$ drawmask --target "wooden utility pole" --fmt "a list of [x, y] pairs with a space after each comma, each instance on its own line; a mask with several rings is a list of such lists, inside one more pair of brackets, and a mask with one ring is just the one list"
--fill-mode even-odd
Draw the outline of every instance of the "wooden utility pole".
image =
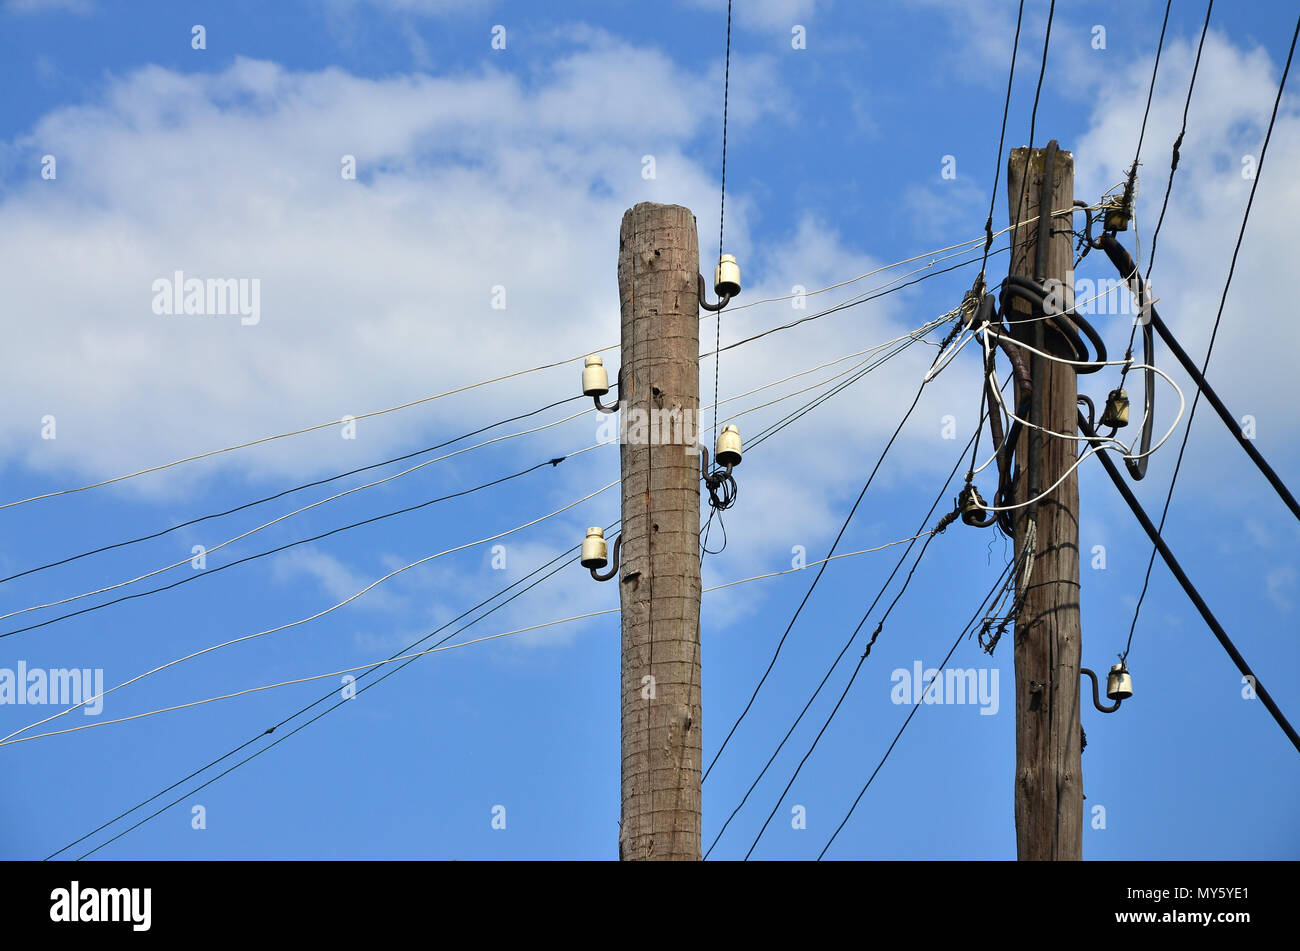
[[699, 631], [700, 603], [700, 455], [695, 451], [699, 400], [698, 239], [694, 214], [682, 206], [641, 203], [626, 211], [621, 224], [618, 275], [621, 303], [621, 453], [622, 499], [620, 590], [622, 641], [621, 700], [621, 816], [619, 849], [622, 860], [699, 860], [701, 856], [701, 709]]
[[[1032, 524], [1036, 523], [1032, 574], [1016, 598], [1020, 608], [1015, 621], [1016, 760], [1015, 811], [1018, 857], [1022, 860], [1081, 860], [1082, 820], [1079, 569], [1077, 476], [1073, 472], [1035, 506], [1015, 511], [1015, 555], [1021, 558]], [[1046, 149], [1013, 149], [1008, 177], [1010, 220], [1016, 223], [1009, 274], [1062, 282], [1056, 299], [1073, 304], [1072, 231], [1073, 157], [1052, 141]], [[1031, 420], [1056, 433], [1076, 433], [1077, 376], [1071, 366], [1035, 356], [1032, 361]], [[1016, 500], [1026, 501], [1056, 483], [1077, 459], [1077, 445], [1073, 440], [1046, 436], [1026, 426], [1015, 449], [1020, 471], [1016, 484]], [[1029, 314], [1029, 306], [1017, 299], [1010, 308], [1011, 334], [1049, 354], [1073, 358], [1072, 350], [1049, 321], [1016, 322]], [[1049, 202], [1051, 214], [1034, 222], [1044, 201]], [[1044, 196], [1044, 176], [1051, 178]]]

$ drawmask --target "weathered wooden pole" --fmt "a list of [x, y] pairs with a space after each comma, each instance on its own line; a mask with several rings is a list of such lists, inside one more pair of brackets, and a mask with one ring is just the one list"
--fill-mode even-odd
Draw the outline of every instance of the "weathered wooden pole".
[[[1081, 652], [1077, 474], [1072, 472], [1035, 505], [1015, 511], [1015, 557], [1020, 558], [1034, 524], [1034, 561], [1027, 585], [1016, 594], [1020, 609], [1015, 621], [1016, 758], [1015, 809], [1018, 855], [1021, 860], [1077, 860], [1081, 858], [1082, 800], [1079, 661]], [[1047, 149], [1013, 149], [1008, 180], [1011, 220], [1015, 225], [1010, 273], [1040, 281], [1059, 281], [1057, 299], [1073, 304], [1072, 232], [1073, 157], [1051, 141]], [[1078, 448], [1074, 440], [1054, 437], [1026, 427], [1015, 450], [1020, 466], [1015, 499], [1022, 503], [1054, 485], [1076, 461]], [[1077, 429], [1077, 386], [1074, 368], [1049, 359], [1033, 357], [1031, 374], [1033, 386], [1031, 420], [1056, 433], [1073, 434]], [[1030, 312], [1021, 300], [1011, 306], [1011, 333], [1018, 339], [1054, 355], [1072, 358], [1072, 351], [1049, 321], [1017, 322]], [[1049, 229], [1040, 242], [1039, 229]]]
[[626, 211], [621, 224], [618, 274], [621, 302], [622, 543], [619, 582], [622, 617], [620, 858], [626, 860], [699, 860], [701, 856], [701, 708], [699, 632], [700, 604], [700, 457], [695, 451], [699, 400], [698, 285], [699, 264], [696, 222], [689, 208], [643, 202]]

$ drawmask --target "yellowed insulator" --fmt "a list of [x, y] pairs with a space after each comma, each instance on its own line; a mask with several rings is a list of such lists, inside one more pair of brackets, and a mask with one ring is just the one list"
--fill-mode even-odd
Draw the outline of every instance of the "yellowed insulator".
[[715, 292], [719, 297], [726, 296], [733, 298], [737, 297], [741, 290], [741, 276], [739, 267], [735, 257], [729, 254], [721, 255], [719, 263], [715, 270]]
[[591, 355], [586, 358], [582, 378], [583, 392], [585, 396], [599, 397], [609, 393], [609, 385], [608, 374], [599, 355]]
[[1099, 425], [1120, 428], [1128, 425], [1130, 404], [1126, 391], [1122, 388], [1117, 388], [1109, 393]]
[[729, 424], [724, 426], [718, 437], [714, 458], [716, 464], [723, 467], [740, 465], [742, 457], [742, 440], [737, 426]]
[[1109, 207], [1105, 209], [1104, 230], [1109, 231], [1123, 231], [1127, 230], [1130, 219], [1130, 215], [1124, 207]]
[[1127, 700], [1133, 695], [1131, 677], [1125, 665], [1121, 663], [1113, 666], [1108, 674], [1107, 683], [1107, 697], [1113, 700]]
[[580, 562], [584, 568], [595, 569], [602, 569], [608, 564], [607, 547], [602, 528], [597, 526], [588, 527], [586, 536], [582, 544]]

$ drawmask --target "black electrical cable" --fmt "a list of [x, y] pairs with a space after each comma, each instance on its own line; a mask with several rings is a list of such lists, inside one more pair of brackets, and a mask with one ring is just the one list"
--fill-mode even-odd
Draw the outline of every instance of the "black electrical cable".
[[[1259, 451], [1252, 440], [1245, 437], [1236, 419], [1161, 317], [1154, 305], [1148, 307], [1148, 327], [1161, 337], [1177, 361], [1188, 374], [1229, 431], [1296, 518], [1300, 520], [1300, 503], [1285, 483]], [[1102, 247], [1123, 277], [1135, 271], [1130, 254], [1112, 236], [1104, 235], [1101, 240]], [[1138, 295], [1147, 293], [1138, 275]]]
[[[702, 782], [706, 779], [737, 729], [749, 711], [778, 658], [782, 647], [803, 608], [809, 600], [830, 561], [823, 561], [813, 581], [782, 635], [767, 667], [749, 700], [732, 726], [719, 749], [712, 759], [702, 778]], [[875, 475], [902, 428], [916, 406], [924, 389], [923, 382], [903, 419], [890, 438], [839, 531], [826, 557], [832, 556], [848, 527]]]
[[[1170, 171], [1160, 213], [1153, 235], [1145, 282], [1137, 279], [1137, 300], [1140, 306], [1152, 307], [1147, 302], [1147, 292], [1154, 263], [1158, 238], [1169, 203], [1174, 176], [1180, 160], [1180, 148], [1186, 132], [1190, 105], [1213, 6], [1213, 0], [1209, 0], [1185, 100], [1181, 128], [1172, 148]], [[1154, 423], [1155, 371], [1149, 368], [1154, 365], [1154, 342], [1148, 311], [1148, 319], [1142, 323], [1144, 360], [1148, 367], [1144, 372], [1144, 419], [1138, 460], [1125, 459], [1125, 464], [1131, 476], [1140, 482], [1145, 476], [1149, 461], [1149, 451]], [[1131, 355], [1139, 321], [1134, 321], [1125, 356]], [[1129, 370], [1126, 364], [1121, 373], [1121, 388]], [[1123, 272], [1120, 277], [1128, 281], [1129, 272]], [[1134, 264], [1130, 272], [1137, 278], [1137, 270]], [[1151, 97], [1150, 91], [1147, 106], [1149, 112]], [[1152, 92], [1156, 75], [1153, 70]], [[1138, 150], [1140, 154], [1141, 142], [1140, 136]], [[1146, 121], [1144, 116], [1143, 133]]]
[[[746, 716], [775, 664], [782, 648], [801, 612], [813, 593], [829, 562], [824, 560], [807, 591], [778, 642], [768, 665], [745, 706], [725, 737], [723, 742], [704, 773], [701, 782], [706, 779], [740, 724]], [[919, 402], [928, 381], [923, 379], [911, 404], [882, 451], [840, 529], [827, 555], [828, 559], [833, 555], [866, 493], [899, 434]], [[932, 369], [942, 354], [942, 350], [931, 363]]]
[[14, 574], [0, 579], [0, 584], [44, 570], [66, 564], [86, 557], [160, 537], [169, 533], [210, 519], [222, 517], [280, 498], [305, 489], [323, 485], [359, 473], [426, 454], [508, 423], [518, 421], [567, 403], [587, 398], [579, 395], [550, 403], [529, 412], [498, 421], [435, 445], [317, 480], [301, 484], [274, 494], [223, 511], [211, 513], [190, 519], [156, 532], [90, 550]]
[[993, 242], [992, 222], [1000, 179], [1001, 163], [1004, 147], [1015, 68], [1024, 9], [1024, 0], [1020, 0], [1008, 78], [995, 171], [995, 177], [991, 194], [989, 209], [985, 230], [986, 236], [983, 261], [981, 265], [981, 279], [984, 275], [987, 263], [988, 252]]
[[[319, 698], [198, 769], [47, 856], [49, 860], [114, 824], [175, 788], [241, 751], [262, 737], [271, 734], [309, 710], [338, 695], [338, 689], [332, 689]], [[121, 837], [293, 735], [349, 701], [341, 700], [316, 716], [194, 789], [80, 857], [84, 858]], [[389, 659], [411, 651], [452, 625], [495, 600], [519, 585], [535, 577], [573, 554], [581, 546], [573, 546], [536, 569], [513, 582], [423, 637], [394, 652]], [[562, 563], [554, 570], [523, 588], [437, 642], [436, 647], [441, 645], [566, 567], [568, 563]], [[383, 675], [358, 690], [356, 697], [419, 658], [413, 657], [395, 666], [380, 665], [369, 668], [358, 675], [358, 681], [384, 666], [386, 670]], [[617, 521], [606, 527], [607, 533], [617, 525]]]
[[[999, 601], [1014, 580], [1014, 574], [1011, 570], [1014, 561], [1006, 565], [968, 623], [959, 634], [948, 653], [938, 666], [938, 670], [943, 670], [961, 642], [969, 633], [985, 610], [985, 606], [995, 595]], [[849, 820], [865, 793], [885, 763], [922, 702], [917, 700], [891, 743], [830, 838], [817, 857], [820, 861]], [[926, 685], [921, 694], [923, 700], [935, 678], [931, 678], [930, 684]]]
[[1204, 44], [1210, 21], [1214, 0], [1209, 0], [1193, 66], [1184, 106], [1181, 129], [1172, 146], [1170, 171], [1165, 194], [1155, 230], [1153, 234], [1147, 272], [1147, 282], [1149, 283], [1154, 262], [1158, 238], [1169, 202], [1174, 176], [1180, 160], [1180, 149], [1186, 133], [1189, 111]]
[[[743, 807], [809, 709], [855, 639], [862, 625], [859, 623], [790, 727], [736, 806], [731, 812], [704, 855], [706, 860], [716, 846], [732, 821]], [[957, 474], [965, 457], [966, 450], [977, 444], [984, 421], [984, 413], [974, 434], [959, 454], [956, 462], [927, 512], [921, 520], [915, 536], [910, 541], [867, 609], [867, 616], [874, 609], [919, 539], [920, 534], [933, 515], [946, 494], [953, 479]]]
[[[1193, 603], [1200, 615], [1243, 676], [1248, 678], [1255, 692], [1296, 749], [1300, 753], [1300, 737], [1242, 656], [1184, 571], [1162, 537], [1160, 529], [1154, 525], [1104, 450], [1094, 453], [1102, 463], [1111, 479], [1174, 576]], [[1078, 416], [1080, 430], [1090, 438], [1096, 435], [1080, 412]]]
[[[1048, 18], [1046, 24], [1044, 42], [1039, 76], [1037, 82], [1033, 105], [1031, 112], [1031, 121], [1027, 146], [1027, 155], [1032, 154], [1034, 137], [1036, 129], [1036, 115], [1039, 104], [1047, 62], [1056, 0], [1051, 0]], [[1029, 177], [1027, 161], [1025, 173], [1022, 178], [1022, 188], [1015, 211], [1018, 217], [1024, 203]], [[1040, 208], [1040, 215], [1048, 215], [1050, 221], [1051, 208], [1045, 212]], [[1013, 232], [1013, 245], [1015, 233]]]
[[[180, 785], [241, 751], [263, 736], [271, 734], [303, 713], [336, 695], [337, 691], [332, 690], [320, 698], [179, 780], [48, 856], [47, 860], [52, 858], [117, 822]], [[277, 745], [347, 702], [339, 701], [316, 716], [197, 787], [183, 795], [134, 825], [96, 847], [93, 852], [120, 838], [248, 762]], [[410, 651], [438, 633], [504, 594], [512, 588], [545, 570], [577, 550], [581, 546], [574, 546], [542, 566], [491, 596], [422, 638], [402, 648], [389, 657]], [[565, 566], [561, 567], [518, 592], [435, 644], [439, 646], [454, 636], [550, 577]], [[379, 679], [361, 688], [357, 695], [381, 682], [418, 658], [413, 657], [394, 667], [389, 667]], [[379, 664], [358, 675], [358, 681], [378, 669]], [[616, 521], [603, 529], [607, 534], [617, 525]], [[92, 852], [87, 852], [79, 858], [87, 857]], [[751, 443], [750, 452], [756, 446]]]
[[[723, 352], [759, 339], [770, 334], [790, 329], [804, 323], [893, 294], [923, 281], [970, 265], [980, 260], [978, 255], [945, 268], [925, 274], [919, 277], [872, 295], [844, 302], [820, 312], [803, 317], [791, 322], [771, 328], [723, 347], [718, 352]], [[1009, 245], [994, 251], [990, 256], [999, 254], [1009, 250]], [[715, 355], [706, 352], [701, 358]]]
[[533, 465], [506, 476], [453, 493], [358, 521], [306, 538], [301, 539], [212, 568], [191, 574], [175, 582], [123, 596], [73, 611], [30, 625], [0, 634], [2, 638], [51, 625], [60, 621], [102, 609], [116, 604], [168, 590], [227, 569], [346, 531], [423, 508], [444, 501], [470, 494], [520, 477], [549, 465], [555, 467], [568, 457], [559, 457]]
[[[802, 769], [840, 709], [893, 609], [905, 593], [931, 542], [939, 534], [957, 517], [958, 513], [955, 509], [940, 520], [932, 531], [928, 534], [901, 587], [880, 619], [841, 694], [807, 751], [796, 767], [756, 836], [745, 856], [746, 861], [750, 857]], [[862, 618], [853, 632], [852, 639], [856, 638], [869, 615], [869, 610]]]
[[[1203, 379], [1211, 357], [1249, 219], [1259, 180], [1296, 47], [1297, 39], [1300, 35], [1300, 19], [1298, 17], [1279, 84], [1248, 198], [1206, 352], [1199, 375]], [[1157, 532], [1162, 532], [1167, 516], [1196, 411], [1203, 389], [1198, 386], [1190, 411], [1163, 508]], [[1122, 659], [1127, 659], [1136, 625], [1149, 583], [1156, 552], [1154, 548], [1149, 559], [1141, 592], [1135, 608], [1132, 624]], [[1294, 512], [1294, 497], [1290, 501]], [[1256, 461], [1258, 466], [1262, 457]]]
[[1150, 83], [1137, 146], [1135, 150], [1133, 164], [1134, 170], [1138, 166], [1153, 97], [1159, 65], [1169, 17], [1172, 4], [1172, 0], [1167, 0], [1156, 52]]
[[[1151, 330], [1146, 322], [1134, 321], [1126, 351], [1126, 359], [1131, 359], [1133, 343], [1140, 322], [1143, 328], [1144, 361], [1148, 367], [1144, 372], [1144, 404], [1140, 451], [1138, 459], [1126, 459], [1125, 464], [1134, 480], [1144, 480], [1149, 461], [1149, 451], [1154, 421], [1155, 372], [1152, 368], [1154, 359], [1154, 344]], [[1139, 137], [1121, 201], [1121, 206], [1131, 214], [1137, 171], [1154, 92], [1172, 1], [1168, 0], [1159, 38]], [[1120, 389], [1124, 386], [1130, 366], [1126, 363], [1121, 370]], [[1145, 304], [1145, 297], [1138, 297], [1139, 304]], [[1172, 187], [1172, 170], [1168, 186]], [[1167, 204], [1169, 194], [1167, 190], [1165, 200]], [[1165, 214], [1162, 206], [1161, 222]], [[1194, 69], [1192, 83], [1196, 79]]]
[[[721, 267], [724, 243], [725, 196], [729, 88], [729, 78], [732, 14], [732, 0], [728, 0], [724, 84], [724, 106], [722, 128], [721, 177], [720, 198], [720, 213], [718, 251], [718, 266]], [[714, 364], [715, 374], [715, 387], [713, 429], [714, 443], [717, 438], [717, 413], [720, 359], [715, 356]], [[720, 349], [720, 328], [722, 316], [721, 306], [715, 314], [715, 355]]]
[[[1070, 345], [1073, 354], [1071, 358], [1087, 365], [1073, 367], [1078, 375], [1097, 372], [1102, 369], [1107, 359], [1107, 351], [1104, 341], [1088, 320], [1075, 312], [1047, 314], [1045, 310], [1046, 301], [1050, 293], [1041, 283], [1020, 275], [1010, 275], [1003, 284], [1002, 295], [1002, 312], [1012, 319], [1007, 306], [1009, 298], [1018, 298], [1030, 304], [1036, 317], [1040, 316], [1048, 320]], [[1087, 348], [1078, 334], [1081, 329], [1093, 348], [1091, 358]]]
[[749, 449], [753, 449], [829, 399], [835, 396], [915, 343], [922, 338], [911, 338], [868, 365], [856, 371], [850, 376], [822, 394], [817, 396], [759, 432], [749, 443]]

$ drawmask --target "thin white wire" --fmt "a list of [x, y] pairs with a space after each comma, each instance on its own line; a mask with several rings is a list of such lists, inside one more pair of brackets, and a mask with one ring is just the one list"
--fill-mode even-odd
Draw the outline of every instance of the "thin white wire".
[[85, 699], [80, 703], [26, 727], [1, 739], [2, 742], [101, 698], [114, 691], [190, 659], [239, 643], [285, 630], [320, 618], [352, 602], [387, 580], [442, 556], [499, 539], [532, 526], [575, 507], [619, 484], [619, 480], [615, 480], [591, 493], [548, 514], [531, 520], [508, 530], [424, 557], [388, 573], [333, 606], [306, 617], [275, 627], [207, 647], [164, 664], [96, 695]]
[[[1134, 370], [1150, 370], [1163, 379], [1174, 389], [1180, 399], [1180, 408], [1170, 429], [1160, 441], [1145, 453], [1132, 455], [1132, 445], [1125, 447], [1116, 440], [1116, 447], [1125, 449], [1125, 459], [1140, 459], [1155, 452], [1173, 433], [1181, 419], [1185, 408], [1185, 398], [1180, 388], [1170, 376], [1157, 367], [1145, 364], [1133, 364], [1132, 358], [1110, 361], [1076, 361], [1045, 353], [1008, 335], [993, 332], [993, 336], [998, 337], [1051, 361], [1069, 365], [1094, 365], [1098, 366], [1127, 365]], [[1089, 438], [1078, 434], [1073, 435], [1056, 433], [1040, 426], [1036, 428], [1049, 435], [1076, 441], [1089, 441]], [[1010, 416], [1026, 425], [1033, 426], [1033, 424], [1021, 420], [1008, 410]]]
[[[387, 483], [429, 465], [499, 442], [540, 432], [588, 414], [591, 410], [585, 409], [576, 413], [530, 429], [493, 438], [420, 463], [381, 479], [357, 486], [311, 503], [271, 520], [204, 550], [207, 555], [308, 510], [351, 494]], [[871, 348], [843, 356], [778, 380], [763, 384], [748, 391], [702, 407], [701, 411], [714, 409], [718, 406], [770, 388], [862, 354], [871, 354], [903, 340], [928, 333], [939, 321], [933, 321], [916, 330]], [[57, 606], [124, 587], [192, 562], [192, 558], [187, 557], [173, 563], [119, 583], [0, 615], [1, 620], [38, 610]], [[736, 414], [733, 419], [800, 394], [851, 373], [867, 363], [869, 358], [825, 380]], [[565, 458], [613, 443], [618, 440], [607, 440], [567, 454]]]
[[[873, 295], [894, 285], [911, 276], [927, 269], [930, 265], [907, 272], [892, 280], [846, 299], [820, 312], [804, 316], [727, 345], [722, 350], [759, 339], [775, 332], [792, 328], [865, 301]], [[699, 357], [700, 362], [709, 357], [716, 357], [720, 350], [702, 352]], [[941, 257], [938, 261], [946, 260]]]
[[[923, 382], [927, 383], [939, 374], [974, 337], [974, 332], [968, 336], [963, 333], [962, 338], [950, 347], [948, 351], [940, 353], [932, 367], [923, 375]], [[957, 308], [947, 314], [944, 319], [956, 316], [960, 308]]]
[[[1098, 436], [1088, 437], [1077, 434], [1058, 433], [1020, 418], [1006, 405], [997, 382], [996, 368], [990, 372], [989, 379], [994, 385], [999, 406], [1013, 420], [1053, 437], [1088, 442], [1096, 441], [1103, 448], [1112, 448], [1122, 453], [1124, 458], [1135, 460], [1152, 454], [1163, 445], [1176, 429], [1185, 409], [1185, 398], [1179, 386], [1163, 371], [1156, 367], [1145, 364], [1134, 364], [1132, 357], [1110, 361], [1075, 361], [1045, 353], [1006, 334], [991, 330], [986, 322], [971, 333], [983, 335], [982, 344], [986, 358], [991, 348], [986, 339], [989, 335], [1000, 339], [1056, 362], [1077, 366], [1102, 366], [1119, 365], [1127, 367], [1125, 371], [1150, 369], [1171, 385], [1179, 397], [1180, 408], [1170, 429], [1159, 442], [1145, 453], [1133, 455], [1133, 449], [1140, 437], [1136, 435], [1133, 443], [1126, 445], [1112, 437]], [[994, 462], [998, 454], [995, 447], [994, 454], [970, 474], [977, 475]], [[1143, 424], [1138, 429], [1139, 435], [1150, 413], [1150, 406], [1144, 408]], [[1052, 315], [1030, 319], [1036, 320], [1049, 319]], [[1077, 312], [1077, 304], [1066, 313]], [[1081, 302], [1086, 304], [1101, 294]]]
[[[985, 511], [996, 512], [1012, 511], [1032, 504], [1044, 498], [1052, 492], [1091, 455], [1101, 451], [1106, 447], [1098, 445], [1090, 445], [1061, 476], [1057, 481], [1034, 498], [1008, 506], [999, 506], [983, 505], [977, 506]], [[1122, 458], [1135, 459], [1155, 453], [1176, 429], [1186, 403], [1181, 391], [1161, 370], [1151, 368], [1174, 386], [1180, 398], [1180, 409], [1173, 425], [1159, 442], [1145, 453], [1135, 455], [1126, 452]], [[1072, 437], [1043, 430], [1047, 434], [1064, 438], [1087, 441], [1085, 437], [1076, 436]], [[1146, 365], [1140, 365], [1139, 369], [1145, 369]]]
[[594, 351], [587, 351], [577, 356], [517, 371], [456, 388], [384, 409], [346, 417], [217, 449], [196, 454], [105, 480], [73, 488], [60, 490], [6, 503], [0, 504], [0, 510], [35, 501], [97, 488], [166, 469], [182, 464], [288, 437], [296, 436], [352, 421], [369, 418], [397, 411], [531, 373], [560, 366], [596, 354], [618, 348], [616, 344]]
[[[964, 331], [959, 339], [950, 345], [950, 349], [937, 358], [935, 366], [925, 377], [927, 381], [937, 375], [968, 342], [971, 337], [983, 331], [988, 322], [978, 328], [974, 327]], [[1090, 303], [1110, 294], [1112, 289], [1107, 289], [1081, 301], [1076, 301], [1068, 308], [1060, 312], [1059, 316], [1078, 316], [1079, 307]], [[1058, 314], [1046, 314], [1038, 317], [1031, 316], [1018, 319], [1017, 324], [1051, 319]], [[962, 309], [958, 306], [946, 316], [953, 316]]]
[[[873, 355], [832, 376], [790, 393], [785, 394], [773, 400], [746, 409], [738, 413], [722, 418], [732, 421], [757, 410], [762, 409], [817, 388], [841, 378], [850, 375], [873, 361], [875, 353], [884, 348], [898, 344], [904, 340], [916, 341], [944, 322], [944, 318], [939, 318], [924, 325], [916, 330], [863, 352]], [[884, 359], [894, 356], [909, 344], [905, 344], [886, 356]], [[713, 407], [702, 407], [708, 409]]]
[[[496, 437], [417, 464], [406, 469], [383, 478], [351, 488], [314, 502], [282, 515], [208, 548], [204, 548], [204, 555], [210, 554], [283, 521], [321, 505], [363, 490], [385, 484], [422, 468], [494, 443], [539, 432], [587, 414], [590, 410], [585, 409], [577, 413], [528, 430]], [[90, 591], [0, 615], [1, 620], [37, 610], [65, 604], [87, 597], [115, 590], [146, 579], [191, 562], [194, 558], [189, 557], [125, 581]]]
[[[983, 234], [976, 238], [921, 254], [882, 266], [849, 279], [821, 288], [803, 293], [763, 299], [736, 306], [728, 306], [726, 312], [730, 314], [751, 307], [790, 300], [800, 297], [810, 297], [851, 284], [886, 270], [929, 257], [958, 249], [964, 249], [986, 240], [988, 236]], [[1052, 213], [1052, 218], [1076, 211], [1075, 205]], [[994, 239], [1012, 231], [1016, 226], [1010, 226], [992, 234]], [[1034, 223], [1040, 216], [1035, 216], [1024, 220], [1018, 224], [1025, 225]], [[1095, 210], [1099, 205], [1092, 205], [1087, 210]], [[931, 262], [926, 267], [931, 266], [944, 258]], [[958, 256], [954, 254], [947, 257]]]
[[[380, 416], [535, 372], [561, 366], [587, 357], [617, 349], [620, 345], [616, 343], [567, 358], [515, 371], [382, 409], [345, 417], [179, 458], [175, 460], [85, 485], [55, 491], [0, 504], [0, 510], [41, 500], [98, 488], [167, 469], [183, 464], [289, 437], [297, 436], [353, 421]], [[802, 296], [812, 296], [853, 283], [880, 272], [936, 254], [967, 247], [987, 238], [982, 237], [900, 260], [839, 283], [809, 292]], [[761, 304], [790, 300], [800, 295], [765, 299], [729, 308], [730, 313]], [[1037, 220], [1036, 216], [994, 233], [995, 239], [1019, 226], [1030, 224]], [[924, 270], [947, 258], [939, 258], [905, 276]], [[1052, 218], [1072, 212], [1072, 208], [1052, 212]], [[886, 288], [898, 281], [892, 281], [858, 297]], [[710, 314], [702, 314], [704, 320]], [[702, 358], [711, 354], [700, 354]]]
[[[615, 482], [608, 485], [589, 496], [559, 510], [498, 535], [465, 544], [436, 554], [401, 568], [379, 579], [347, 599], [319, 613], [292, 623], [214, 645], [173, 660], [113, 687], [96, 696], [85, 699], [80, 703], [46, 719], [29, 725], [0, 741], [0, 745], [4, 745], [3, 741], [81, 707], [123, 687], [128, 686], [154, 674], [186, 661], [210, 652], [248, 640], [274, 633], [323, 616], [351, 602], [384, 581], [426, 561], [496, 539], [530, 526], [578, 504], [611, 487]], [[859, 364], [811, 386], [784, 395], [775, 400], [742, 411], [731, 418], [738, 418], [751, 412], [803, 393], [852, 372], [870, 360], [864, 360]], [[566, 459], [597, 448], [618, 443], [617, 438], [594, 444], [566, 454]], [[749, 392], [718, 402], [722, 403], [748, 395], [776, 384], [767, 384]], [[827, 365], [842, 361], [830, 361]], [[779, 382], [788, 382], [788, 378]], [[873, 551], [878, 549], [869, 549], [864, 551]]]
[[[79, 731], [94, 727], [126, 722], [253, 693], [335, 677], [364, 670], [376, 669], [381, 666], [540, 629], [618, 612], [620, 608], [612, 608], [544, 622], [517, 629], [389, 658], [327, 673], [249, 688], [227, 694], [157, 709], [134, 715], [97, 722], [77, 727], [26, 736], [20, 734], [57, 718], [147, 675], [142, 675], [69, 708], [8, 735], [0, 740], [2, 746]], [[770, 578], [803, 570], [833, 560], [876, 552], [935, 533], [932, 529], [919, 535], [894, 541], [881, 546], [836, 555], [795, 568], [753, 576], [703, 589], [702, 594], [737, 585]]]

